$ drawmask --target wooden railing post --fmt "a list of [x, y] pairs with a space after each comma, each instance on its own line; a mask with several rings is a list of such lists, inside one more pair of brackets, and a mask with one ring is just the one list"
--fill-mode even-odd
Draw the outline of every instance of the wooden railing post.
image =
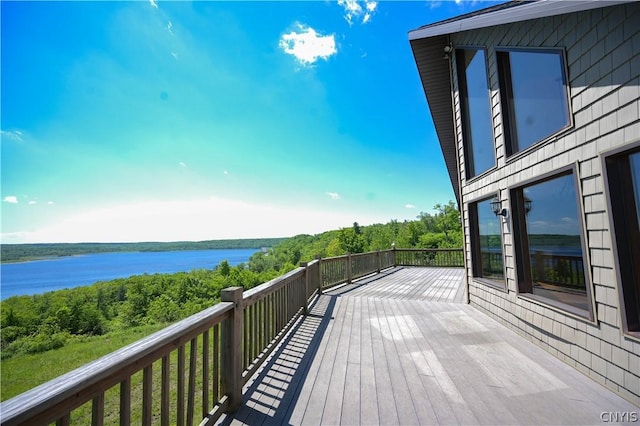
[[351, 283], [352, 281], [352, 254], [350, 253], [348, 253], [347, 258], [347, 283]]
[[381, 266], [380, 251], [378, 248], [376, 251], [376, 259], [377, 273], [379, 274], [381, 270]]
[[322, 295], [323, 290], [322, 269], [322, 260], [321, 256], [317, 256], [318, 264], [318, 296]]
[[234, 306], [231, 318], [226, 321], [222, 331], [223, 347], [222, 360], [222, 368], [223, 374], [222, 379], [228, 392], [229, 401], [228, 412], [235, 412], [242, 404], [242, 373], [243, 369], [242, 362], [242, 338], [243, 326], [242, 287], [229, 287], [221, 291], [221, 302], [233, 302]]
[[395, 267], [399, 266], [397, 264], [396, 247], [395, 243], [392, 243], [391, 249], [392, 251], [392, 263], [394, 267]]
[[303, 315], [308, 315], [309, 307], [309, 299], [308, 294], [309, 296], [310, 275], [308, 266], [308, 262], [300, 262], [300, 266], [304, 268], [304, 278], [305, 276], [304, 292], [303, 311]]

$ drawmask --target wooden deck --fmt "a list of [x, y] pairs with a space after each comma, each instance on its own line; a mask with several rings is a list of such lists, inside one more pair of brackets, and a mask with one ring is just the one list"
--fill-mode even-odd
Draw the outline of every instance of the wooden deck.
[[639, 412], [636, 407], [465, 303], [461, 289], [463, 269], [397, 268], [324, 293], [317, 299], [308, 316], [301, 318], [272, 356], [245, 387], [243, 407], [233, 416], [221, 417], [219, 424], [272, 425], [276, 424], [335, 425], [484, 424], [488, 425], [507, 424], [602, 424], [602, 412]]

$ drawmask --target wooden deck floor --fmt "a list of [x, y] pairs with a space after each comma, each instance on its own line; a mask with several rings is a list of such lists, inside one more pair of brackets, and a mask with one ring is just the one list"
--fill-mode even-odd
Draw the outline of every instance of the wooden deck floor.
[[244, 405], [235, 415], [221, 418], [218, 424], [368, 425], [451, 424], [482, 425], [602, 424], [601, 412], [639, 412], [637, 408], [470, 306], [463, 303], [460, 288], [463, 278], [462, 269], [400, 268], [328, 292], [319, 297], [307, 317], [302, 318], [262, 368], [245, 387]]

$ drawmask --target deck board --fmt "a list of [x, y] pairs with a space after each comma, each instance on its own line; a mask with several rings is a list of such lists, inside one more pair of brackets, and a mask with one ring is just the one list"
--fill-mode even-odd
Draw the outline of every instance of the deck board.
[[232, 416], [222, 416], [218, 424], [259, 425], [291, 424], [295, 425], [454, 424], [484, 425], [513, 424], [600, 424], [600, 412], [638, 411], [636, 407], [467, 304], [462, 287], [464, 271], [460, 269], [425, 268], [395, 268], [331, 290], [318, 297], [307, 316], [300, 319], [270, 358], [244, 388], [245, 405]]

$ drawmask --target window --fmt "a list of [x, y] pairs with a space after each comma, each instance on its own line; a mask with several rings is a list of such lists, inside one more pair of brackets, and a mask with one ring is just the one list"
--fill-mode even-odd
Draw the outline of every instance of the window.
[[473, 253], [473, 275], [478, 278], [482, 278], [490, 282], [504, 286], [504, 269], [501, 230], [501, 223], [500, 216], [496, 216], [493, 212], [491, 206], [492, 199], [487, 199], [470, 205], [471, 223], [476, 226], [471, 226], [472, 232], [471, 240]]
[[461, 97], [461, 110], [463, 125], [463, 143], [465, 150], [465, 160], [467, 179], [475, 176], [495, 166], [495, 154], [486, 66], [484, 50], [478, 49], [458, 49], [456, 53], [456, 59]]
[[562, 50], [508, 50], [497, 52], [498, 66], [501, 90], [502, 109], [504, 117], [503, 123], [507, 140], [507, 154], [511, 155], [523, 150], [534, 144], [547, 138], [570, 125], [570, 117], [567, 97], [565, 69]]
[[582, 230], [575, 179], [572, 169], [558, 175], [513, 189], [511, 193], [519, 292], [575, 314], [592, 319], [589, 287], [585, 270]]
[[640, 145], [632, 149], [605, 157], [606, 182], [608, 189], [610, 211], [612, 222], [612, 235], [614, 239], [614, 252], [618, 262], [618, 280], [621, 286], [619, 292], [624, 332], [640, 336]]

